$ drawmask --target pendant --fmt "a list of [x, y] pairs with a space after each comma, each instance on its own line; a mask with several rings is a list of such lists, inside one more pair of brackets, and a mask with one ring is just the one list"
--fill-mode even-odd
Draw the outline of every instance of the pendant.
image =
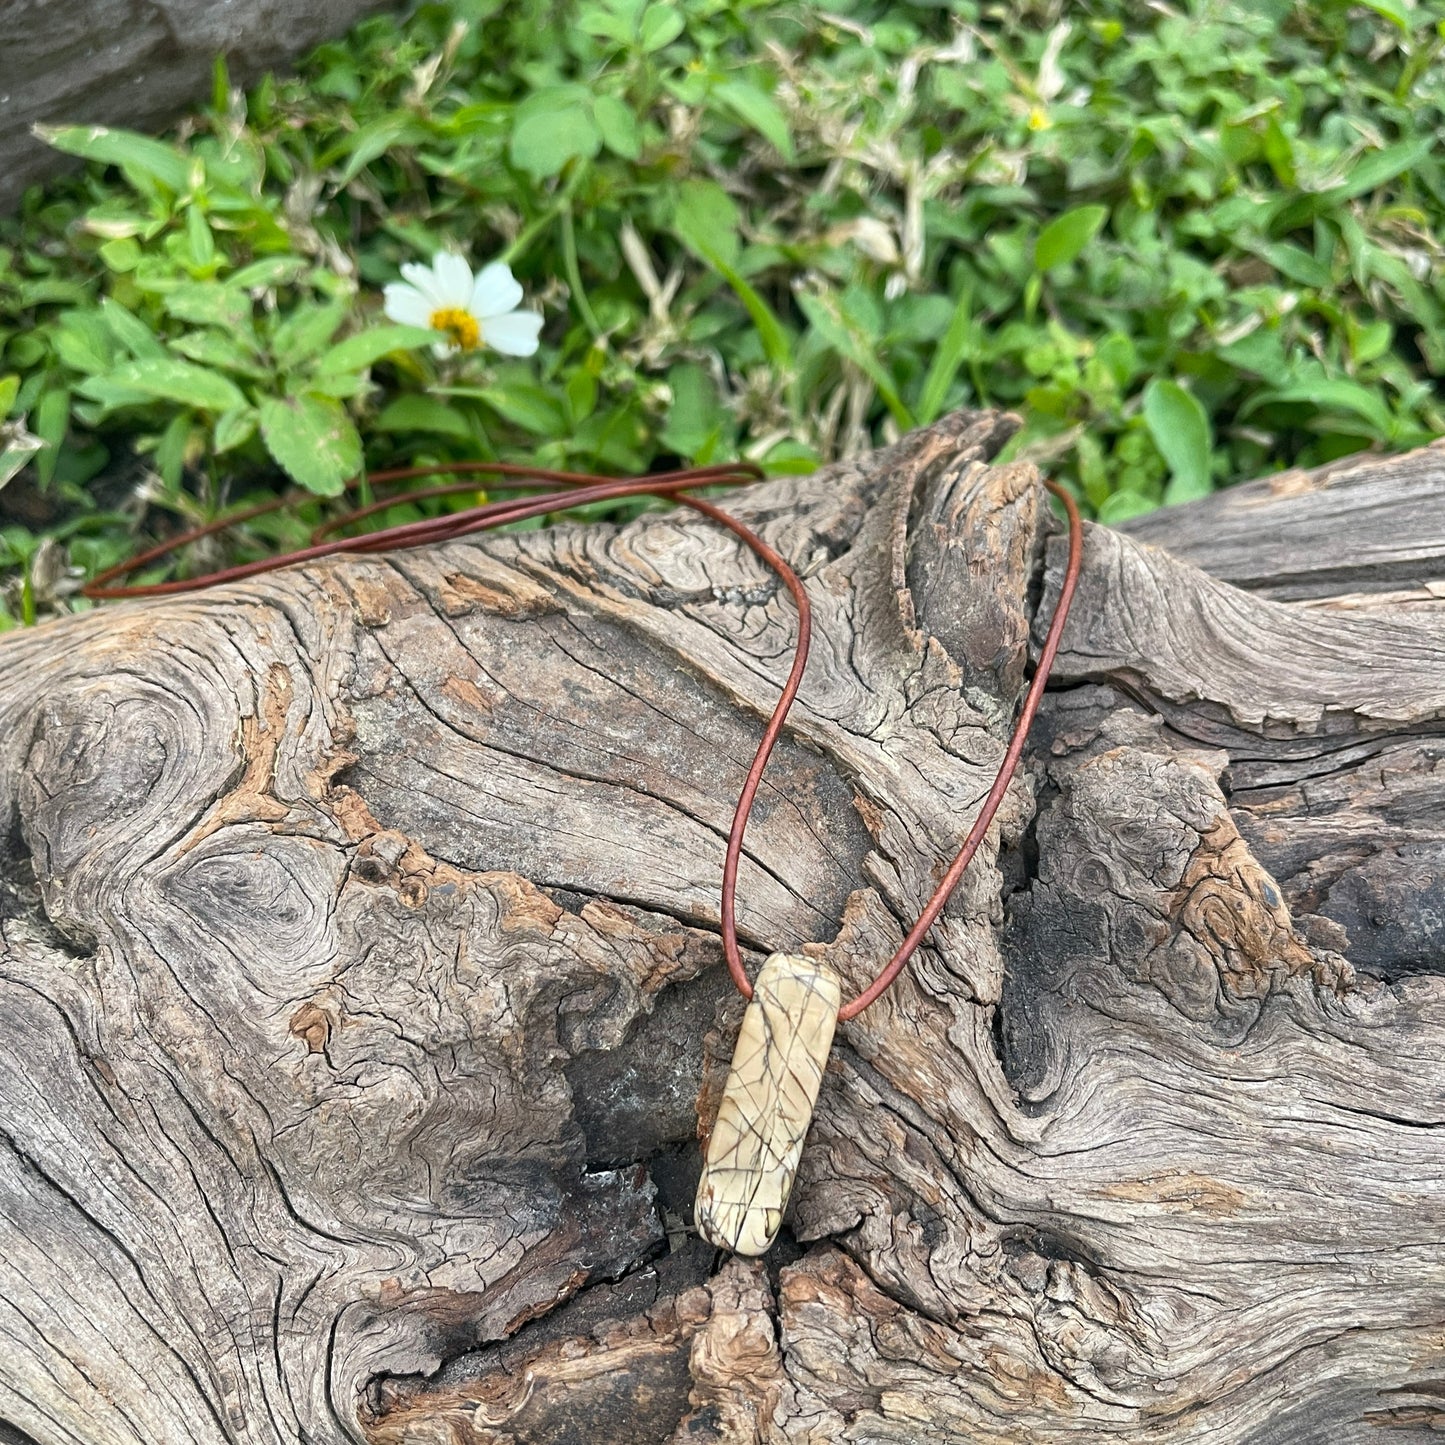
[[750, 1256], [765, 1254], [779, 1232], [818, 1095], [841, 1000], [841, 981], [830, 969], [804, 956], [775, 953], [761, 967], [741, 1026], [717, 1118], [710, 1135], [695, 1204], [695, 1221], [700, 1233], [715, 1246]]

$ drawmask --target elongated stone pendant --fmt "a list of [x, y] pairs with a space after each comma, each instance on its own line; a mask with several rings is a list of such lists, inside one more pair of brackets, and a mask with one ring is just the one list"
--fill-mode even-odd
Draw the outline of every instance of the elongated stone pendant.
[[755, 981], [753, 997], [746, 1009], [696, 1196], [695, 1219], [700, 1233], [714, 1245], [751, 1257], [765, 1253], [779, 1232], [820, 1087], [841, 1000], [840, 980], [830, 969], [803, 956], [775, 953], [766, 960]]

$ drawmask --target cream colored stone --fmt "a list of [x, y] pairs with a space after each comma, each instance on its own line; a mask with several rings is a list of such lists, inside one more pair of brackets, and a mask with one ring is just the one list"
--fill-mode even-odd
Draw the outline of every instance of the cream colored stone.
[[777, 953], [767, 958], [755, 981], [753, 998], [745, 1012], [717, 1119], [712, 1130], [696, 1200], [695, 1217], [699, 1232], [713, 1244], [746, 1255], [761, 1255], [771, 1246], [780, 1228], [820, 1087], [841, 1000], [840, 979], [828, 968], [802, 956]]

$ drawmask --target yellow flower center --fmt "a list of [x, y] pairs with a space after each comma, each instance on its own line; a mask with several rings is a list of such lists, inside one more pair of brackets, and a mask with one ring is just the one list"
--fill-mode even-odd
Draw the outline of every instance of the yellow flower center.
[[429, 322], [431, 328], [447, 335], [454, 345], [463, 350], [473, 350], [480, 344], [481, 330], [477, 319], [466, 309], [455, 307], [445, 307], [432, 312]]

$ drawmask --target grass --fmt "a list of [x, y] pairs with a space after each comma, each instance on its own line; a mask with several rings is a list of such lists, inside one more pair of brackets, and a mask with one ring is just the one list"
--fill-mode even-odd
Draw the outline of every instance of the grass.
[[[232, 533], [220, 551], [178, 560], [192, 569], [298, 544], [352, 469], [481, 457], [623, 473], [743, 455], [781, 472], [852, 454], [961, 404], [1018, 407], [1028, 420], [1017, 442], [1107, 522], [1284, 466], [1317, 464], [1364, 448], [1404, 449], [1445, 431], [1436, 381], [1445, 365], [1442, 5], [1195, 1], [1170, 4], [726, 3], [716, 0], [449, 0], [373, 20], [242, 95], [218, 65], [213, 101], [163, 140], [70, 127], [51, 134], [55, 146], [88, 159], [85, 174], [32, 190], [0, 238], [0, 509], [0, 626], [75, 608], [80, 581], [146, 542], [298, 482], [318, 499]], [[538, 356], [513, 361], [484, 352], [443, 360], [380, 316], [382, 285], [443, 247], [509, 263], [546, 320]], [[406, 520], [444, 502], [395, 507], [381, 522]]]

